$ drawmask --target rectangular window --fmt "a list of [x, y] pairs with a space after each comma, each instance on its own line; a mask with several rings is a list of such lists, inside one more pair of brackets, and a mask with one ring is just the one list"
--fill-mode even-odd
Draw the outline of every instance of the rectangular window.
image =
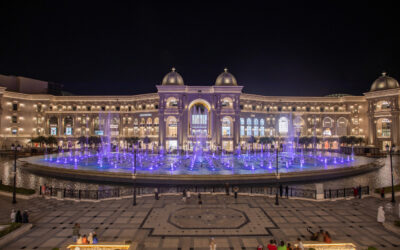
[[57, 127], [51, 127], [50, 130], [50, 135], [54, 135], [53, 136], [57, 135]]
[[103, 130], [96, 130], [95, 133], [96, 135], [103, 136], [104, 134]]
[[12, 135], [16, 135], [18, 131], [18, 129], [17, 128], [13, 128], [11, 131]]
[[18, 104], [17, 103], [13, 103], [12, 106], [12, 110], [14, 111], [18, 111]]
[[72, 127], [68, 127], [70, 126], [66, 127], [66, 131], [65, 134], [68, 135], [72, 135]]
[[12, 116], [12, 123], [17, 123], [18, 118], [16, 117], [18, 116]]

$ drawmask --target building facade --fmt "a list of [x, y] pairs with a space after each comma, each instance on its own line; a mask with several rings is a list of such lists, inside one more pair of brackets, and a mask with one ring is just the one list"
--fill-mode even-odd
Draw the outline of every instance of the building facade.
[[62, 147], [79, 147], [78, 141], [80, 137], [100, 136], [110, 138], [109, 142], [120, 147], [128, 147], [128, 138], [137, 137], [153, 149], [170, 151], [175, 149], [192, 150], [198, 146], [206, 150], [222, 149], [229, 151], [247, 147], [250, 141], [253, 147], [260, 147], [258, 141], [263, 136], [283, 140], [287, 138], [314, 137], [319, 138], [318, 147], [324, 149], [334, 149], [339, 147], [339, 138], [343, 136], [363, 137], [366, 145], [378, 147], [383, 150], [386, 145], [398, 145], [400, 141], [399, 124], [399, 102], [400, 90], [398, 82], [384, 73], [372, 83], [371, 90], [361, 96], [337, 95], [322, 97], [305, 97], [265, 96], [243, 93], [243, 87], [239, 85], [235, 77], [226, 69], [217, 78], [213, 86], [193, 86], [185, 85], [183, 77], [173, 68], [157, 87], [158, 92], [149, 94], [116, 96], [66, 96], [54, 95], [49, 91], [54, 84], [27, 78], [0, 76], [0, 149], [8, 149], [11, 144], [29, 145], [32, 138], [40, 136], [55, 136]]

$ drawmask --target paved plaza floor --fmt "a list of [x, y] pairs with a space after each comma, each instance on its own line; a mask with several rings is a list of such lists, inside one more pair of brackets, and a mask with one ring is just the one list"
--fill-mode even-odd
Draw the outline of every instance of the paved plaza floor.
[[[33, 228], [4, 249], [51, 249], [55, 247], [64, 247], [72, 242], [72, 225], [77, 222], [81, 224], [81, 234], [87, 234], [93, 230], [98, 234], [100, 242], [119, 242], [130, 240], [138, 242], [140, 249], [208, 249], [210, 237], [215, 237], [218, 249], [254, 249], [260, 244], [266, 245], [271, 238], [293, 242], [299, 237], [306, 241], [310, 236], [306, 229], [309, 225], [314, 230], [324, 229], [330, 232], [335, 242], [353, 242], [361, 249], [365, 249], [369, 246], [374, 246], [378, 249], [400, 249], [400, 236], [388, 230], [376, 221], [377, 207], [388, 203], [377, 198], [369, 197], [362, 199], [317, 202], [313, 201], [280, 199], [280, 206], [274, 205], [275, 199], [266, 197], [242, 195], [236, 200], [223, 194], [202, 194], [203, 205], [199, 206], [195, 196], [185, 203], [180, 196], [163, 196], [157, 201], [152, 197], [140, 197], [136, 207], [132, 207], [132, 199], [125, 199], [95, 202], [79, 202], [37, 198], [28, 201], [20, 200], [15, 207], [19, 209], [26, 209], [30, 211]], [[12, 206], [9, 197], [0, 197], [0, 223], [8, 222]]]

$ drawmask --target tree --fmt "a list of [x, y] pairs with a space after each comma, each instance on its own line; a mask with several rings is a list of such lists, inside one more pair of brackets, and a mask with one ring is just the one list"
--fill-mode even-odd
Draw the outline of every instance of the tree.
[[78, 144], [82, 146], [80, 147], [85, 147], [85, 143], [86, 145], [88, 141], [88, 138], [87, 137], [82, 135], [83, 136], [79, 136], [78, 140]]
[[52, 145], [57, 145], [58, 143], [58, 142], [57, 138], [53, 136], [50, 136], [46, 138], [46, 144], [51, 146], [52, 147], [54, 146]]

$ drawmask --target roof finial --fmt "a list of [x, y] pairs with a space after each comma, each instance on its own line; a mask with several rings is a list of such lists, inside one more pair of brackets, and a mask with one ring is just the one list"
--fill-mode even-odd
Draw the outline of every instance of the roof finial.
[[175, 67], [172, 67], [171, 71], [172, 70], [174, 73], [176, 71]]
[[382, 76], [386, 76], [387, 74], [384, 70], [382, 73]]
[[228, 70], [226, 66], [224, 69], [224, 72], [228, 72]]

